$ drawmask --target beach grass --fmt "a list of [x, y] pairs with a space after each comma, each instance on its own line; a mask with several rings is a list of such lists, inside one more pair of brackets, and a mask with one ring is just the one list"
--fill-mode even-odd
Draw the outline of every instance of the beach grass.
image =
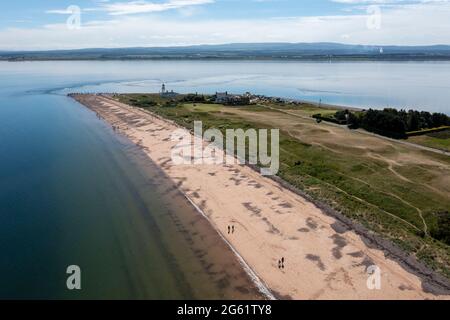
[[[334, 113], [333, 109], [324, 109], [311, 105], [289, 106], [285, 104], [258, 105], [239, 107], [206, 104], [176, 103], [169, 106], [157, 96], [140, 94], [118, 95], [119, 101], [135, 106], [142, 107], [192, 130], [194, 121], [202, 121], [204, 129], [217, 128], [223, 131], [227, 129], [280, 128], [280, 168], [279, 176], [290, 184], [317, 200], [327, 204], [339, 212], [398, 245], [402, 248], [444, 275], [450, 278], [450, 247], [428, 235], [429, 231], [436, 226], [438, 212], [450, 211], [450, 188], [449, 183], [450, 157], [386, 141], [380, 138], [365, 135], [324, 123], [319, 124], [309, 117], [317, 113]], [[149, 101], [155, 101], [157, 105], [153, 105]]]

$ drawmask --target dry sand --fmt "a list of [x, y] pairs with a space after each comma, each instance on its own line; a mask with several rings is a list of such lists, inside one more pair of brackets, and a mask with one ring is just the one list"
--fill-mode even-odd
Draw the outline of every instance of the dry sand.
[[[368, 246], [358, 234], [345, 228], [341, 223], [299, 195], [290, 191], [271, 179], [264, 177], [247, 166], [235, 165], [172, 165], [171, 150], [175, 143], [171, 141], [170, 136], [177, 126], [146, 111], [123, 104], [103, 96], [89, 95], [75, 95], [75, 99], [90, 108], [123, 134], [142, 147], [151, 160], [158, 164], [188, 198], [209, 220], [214, 227], [244, 260], [262, 282], [279, 298], [304, 299], [449, 299], [448, 295], [437, 295], [424, 291], [421, 278], [403, 268], [398, 262], [387, 257], [383, 251]], [[381, 269], [381, 290], [370, 290], [367, 286], [367, 266], [376, 265]], [[278, 262], [283, 256], [286, 260], [284, 270], [279, 269]], [[235, 225], [235, 234], [228, 234], [229, 225]]]

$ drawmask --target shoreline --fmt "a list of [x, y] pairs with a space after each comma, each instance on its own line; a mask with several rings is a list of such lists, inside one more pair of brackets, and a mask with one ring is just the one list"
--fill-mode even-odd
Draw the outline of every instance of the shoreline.
[[21, 62], [37, 62], [82, 61], [94, 61], [98, 62], [107, 61], [231, 61], [262, 62], [267, 61], [296, 62], [316, 62], [320, 63], [347, 62], [371, 62], [378, 63], [382, 62], [391, 63], [402, 63], [421, 62], [425, 63], [432, 62], [450, 62], [450, 56], [415, 56], [401, 57], [385, 55], [381, 57], [373, 56], [334, 56], [330, 58], [330, 55], [320, 56], [286, 57], [268, 56], [238, 56], [234, 57], [220, 56], [187, 56], [183, 57], [161, 56], [157, 56], [139, 57], [135, 58], [127, 56], [114, 58], [79, 57], [75, 58], [57, 57], [48, 57], [38, 58], [28, 57], [12, 58], [8, 56], [0, 55], [0, 61], [12, 63]]
[[[270, 179], [274, 183], [269, 183], [266, 178], [263, 178], [255, 173], [251, 174], [248, 170], [253, 170], [247, 167], [248, 169], [242, 168], [233, 168], [233, 170], [238, 170], [240, 175], [248, 174], [264, 188], [284, 198], [285, 201], [298, 202], [294, 207], [305, 210], [311, 211], [303, 216], [309, 216], [306, 222], [313, 217], [321, 222], [316, 221], [307, 225], [311, 228], [307, 233], [311, 234], [318, 233], [312, 240], [326, 243], [326, 247], [334, 254], [337, 250], [340, 255], [339, 260], [335, 257], [327, 258], [329, 262], [336, 260], [336, 263], [344, 265], [335, 277], [341, 278], [335, 283], [332, 281], [328, 281], [328, 286], [338, 285], [340, 289], [330, 288], [330, 291], [338, 291], [338, 297], [343, 295], [349, 299], [381, 299], [390, 297], [394, 299], [402, 299], [407, 298], [412, 299], [435, 298], [449, 298], [449, 296], [441, 297], [437, 296], [439, 290], [430, 289], [429, 291], [435, 291], [436, 295], [430, 294], [423, 288], [424, 283], [414, 275], [405, 270], [397, 264], [405, 257], [396, 257], [394, 261], [382, 254], [360, 239], [367, 231], [362, 230], [352, 231], [356, 229], [354, 225], [350, 220], [352, 230], [342, 230], [342, 226], [335, 225], [340, 223], [346, 225], [346, 223], [334, 215], [330, 215], [326, 208], [322, 208], [316, 203], [303, 194], [297, 192], [278, 179]], [[303, 293], [296, 292], [296, 286], [289, 284], [296, 279], [291, 273], [284, 276], [272, 276], [273, 270], [267, 266], [261, 267], [259, 266], [264, 263], [258, 257], [254, 257], [254, 253], [246, 247], [242, 248], [238, 241], [234, 241], [221, 232], [221, 221], [223, 212], [220, 212], [220, 206], [213, 209], [207, 207], [208, 201], [213, 202], [218, 200], [213, 198], [214, 194], [209, 194], [210, 198], [204, 196], [202, 202], [196, 204], [197, 197], [190, 197], [189, 193], [198, 193], [201, 191], [193, 191], [188, 188], [183, 191], [183, 183], [190, 179], [184, 176], [187, 180], [181, 183], [179, 188], [190, 202], [201, 212], [227, 243], [250, 269], [254, 272], [263, 284], [273, 292], [277, 292], [279, 297], [289, 297], [295, 299], [328, 299], [336, 297], [325, 290], [320, 290], [322, 279], [317, 279], [314, 283], [310, 284], [309, 293]], [[136, 111], [135, 117], [139, 114], [140, 121], [148, 120], [146, 114], [151, 118], [160, 122], [158, 125], [169, 127], [175, 125], [167, 120], [145, 111], [141, 110], [136, 110], [132, 107], [107, 98], [103, 96], [82, 95], [73, 97], [73, 98], [95, 112], [101, 112], [105, 115], [104, 120], [112, 125], [115, 125], [112, 118], [107, 119], [112, 113], [116, 112], [122, 115], [132, 111]], [[361, 278], [365, 281], [366, 276], [365, 272], [368, 262], [366, 259], [383, 264], [390, 271], [389, 292], [388, 296], [376, 294], [376, 292], [368, 292], [364, 287], [365, 283], [361, 283]], [[290, 226], [269, 213], [276, 201], [266, 201], [267, 195], [259, 198], [262, 202], [269, 202], [267, 207], [255, 209], [254, 205], [250, 205], [247, 211], [251, 211], [264, 221], [270, 223], [280, 233], [291, 233]], [[154, 147], [160, 143], [153, 141], [156, 140], [145, 135], [148, 131], [140, 132], [139, 128], [130, 128], [131, 124], [123, 119], [119, 120], [120, 116], [113, 119], [119, 123], [126, 126], [124, 129], [120, 129], [130, 140], [144, 147], [148, 147], [143, 140]], [[301, 248], [302, 243], [293, 246], [289, 243], [284, 242], [297, 241], [298, 236], [292, 236], [288, 241], [276, 235], [270, 235], [262, 234], [267, 227], [267, 223], [263, 223], [263, 225], [254, 227], [257, 231], [262, 233], [260, 237], [265, 239], [267, 243], [276, 247], [285, 246], [284, 250], [279, 250], [294, 254], [297, 249]], [[295, 262], [302, 266], [301, 270], [305, 269], [309, 269], [311, 274], [317, 274], [317, 278], [322, 278], [325, 272], [321, 266], [325, 265], [323, 258], [326, 254], [323, 251], [319, 256], [310, 254], [306, 257], [296, 257]], [[289, 223], [294, 222], [297, 218], [301, 218], [302, 214], [297, 214], [290, 212], [289, 208], [284, 208], [286, 212], [282, 213], [289, 216]], [[352, 255], [349, 251], [344, 259], [342, 251], [347, 251], [351, 245], [362, 250], [358, 254], [363, 256]], [[247, 220], [244, 212], [236, 212], [232, 217]], [[237, 184], [235, 189], [247, 192], [253, 186], [245, 186], [241, 187]], [[223, 173], [220, 179], [226, 184], [226, 174]], [[319, 234], [323, 232], [332, 239], [330, 245], [326, 236]], [[191, 182], [190, 187], [194, 186], [198, 186], [198, 182]], [[220, 193], [224, 186], [217, 188], [216, 192]], [[319, 215], [324, 215], [332, 216], [326, 219]], [[374, 245], [383, 247], [376, 240]], [[162, 165], [163, 169], [170, 172], [170, 168], [166, 168]], [[176, 175], [167, 174], [176, 180]], [[149, 158], [154, 160], [151, 154], [147, 154]], [[158, 134], [152, 131], [153, 134], [158, 138]], [[399, 286], [398, 281], [408, 283], [406, 285], [402, 282]], [[251, 257], [248, 263], [246, 257]], [[318, 224], [323, 224], [319, 229]], [[216, 167], [216, 169], [228, 169]], [[178, 170], [175, 174], [181, 174]], [[283, 210], [283, 208], [278, 208], [276, 210]], [[315, 266], [311, 267], [310, 262]], [[275, 220], [277, 224], [272, 224]], [[249, 246], [254, 250], [254, 246]], [[353, 283], [358, 280], [358, 284]], [[340, 284], [343, 280], [344, 285]], [[368, 237], [365, 238], [374, 241]], [[289, 278], [286, 284], [286, 278]], [[408, 290], [400, 288], [409, 288]], [[350, 254], [350, 258], [346, 257]], [[190, 170], [193, 168], [186, 168]]]
[[182, 190], [178, 189], [195, 209], [199, 212], [206, 221], [208, 221], [224, 242], [232, 251], [239, 261], [239, 262], [256, 287], [258, 288], [259, 292], [269, 300], [278, 300], [273, 293], [248, 264], [245, 260], [239, 253], [233, 245], [224, 237], [220, 231], [216, 229], [214, 225], [205, 213], [200, 207], [196, 205], [194, 201], [185, 193]]

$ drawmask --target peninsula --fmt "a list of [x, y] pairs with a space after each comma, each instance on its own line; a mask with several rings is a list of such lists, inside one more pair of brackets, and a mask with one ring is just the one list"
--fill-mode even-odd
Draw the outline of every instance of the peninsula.
[[[448, 183], [450, 160], [447, 156], [429, 152], [375, 136], [361, 134], [327, 123], [317, 123], [311, 116], [317, 113], [317, 107], [303, 104], [296, 105], [268, 102], [262, 105], [232, 106], [207, 103], [196, 95], [167, 98], [157, 94], [110, 95], [72, 94], [73, 98], [95, 112], [116, 130], [141, 147], [152, 161], [158, 164], [175, 183], [186, 197], [211, 224], [241, 259], [244, 266], [268, 298], [305, 299], [449, 299], [448, 273], [449, 259], [448, 247], [430, 235], [430, 230], [437, 227], [440, 213], [450, 207]], [[180, 127], [192, 129], [193, 120], [201, 120], [209, 127], [225, 128], [256, 127], [281, 127], [281, 170], [277, 177], [264, 177], [251, 167], [239, 165], [173, 165], [171, 158], [171, 150], [175, 143], [171, 139], [171, 134]], [[381, 288], [373, 288], [368, 283], [372, 266], [378, 266], [381, 276]], [[324, 109], [322, 113], [336, 110]], [[423, 172], [417, 176], [417, 168]]]

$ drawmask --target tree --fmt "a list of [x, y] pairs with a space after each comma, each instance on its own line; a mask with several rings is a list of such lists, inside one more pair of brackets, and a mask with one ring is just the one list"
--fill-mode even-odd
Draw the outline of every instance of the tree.
[[394, 138], [407, 138], [406, 132], [412, 131], [416, 131], [424, 129], [430, 129], [448, 125], [450, 125], [450, 117], [442, 113], [431, 113], [424, 111], [421, 112], [412, 110], [407, 111], [388, 108], [383, 109], [385, 110], [376, 110], [370, 109], [364, 112], [355, 114], [347, 110], [336, 112], [334, 119], [339, 123], [347, 123], [350, 129], [355, 129], [361, 127], [369, 131], [382, 135]]
[[351, 129], [358, 129], [360, 126], [360, 121], [359, 117], [355, 114], [351, 112], [348, 115], [348, 127]]
[[433, 123], [435, 127], [446, 126], [450, 125], [450, 118], [446, 115], [442, 113], [433, 113], [431, 117]]
[[335, 118], [336, 119], [340, 121], [347, 121], [347, 116], [349, 113], [349, 111], [347, 110], [339, 110], [341, 111], [337, 111], [334, 116]]
[[419, 130], [420, 118], [419, 114], [417, 111], [409, 110], [407, 118], [407, 130], [410, 131], [415, 131]]
[[430, 234], [432, 237], [445, 243], [450, 246], [450, 213], [447, 211], [443, 212], [441, 212], [437, 214], [437, 223], [436, 227], [432, 228], [430, 232]]
[[378, 110], [369, 109], [362, 117], [361, 122], [361, 127], [367, 130], [383, 135], [395, 138], [404, 138], [406, 135], [406, 126], [396, 110], [394, 112], [392, 109]]

